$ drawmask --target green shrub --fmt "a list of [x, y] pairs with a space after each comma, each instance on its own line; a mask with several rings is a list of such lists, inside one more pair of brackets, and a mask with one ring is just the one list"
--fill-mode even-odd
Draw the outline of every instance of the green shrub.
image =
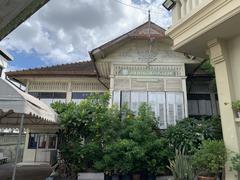
[[173, 175], [175, 180], [193, 180], [195, 176], [194, 174], [191, 157], [187, 155], [185, 155], [184, 149], [182, 150], [176, 150], [175, 157], [175, 159], [174, 160], [170, 160], [170, 165], [168, 167], [171, 171]]
[[193, 165], [197, 172], [201, 175], [215, 176], [220, 172], [223, 170], [225, 164], [226, 158], [226, 150], [223, 141], [211, 140], [213, 141], [207, 140], [209, 141], [204, 141], [203, 143], [193, 156]]
[[219, 118], [213, 117], [212, 118], [199, 120], [191, 118], [187, 118], [180, 121], [174, 126], [169, 127], [163, 132], [163, 136], [167, 139], [170, 146], [173, 152], [177, 149], [182, 149], [184, 146], [186, 154], [194, 154], [194, 153], [199, 147], [202, 143], [203, 140], [221, 140], [222, 138], [222, 133], [221, 122]]
[[240, 111], [240, 100], [239, 100], [232, 102], [232, 108], [236, 111]]
[[240, 172], [240, 154], [238, 153], [234, 155], [231, 159], [231, 170], [233, 170], [239, 172]]

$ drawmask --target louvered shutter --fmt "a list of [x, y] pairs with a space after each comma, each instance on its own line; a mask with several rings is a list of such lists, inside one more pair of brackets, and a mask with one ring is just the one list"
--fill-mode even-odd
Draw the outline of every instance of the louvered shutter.
[[165, 113], [165, 104], [159, 104], [159, 125], [160, 129], [166, 129]]
[[167, 125], [174, 125], [175, 123], [175, 115], [174, 108], [174, 104], [168, 104], [168, 116], [167, 120], [168, 119], [167, 123], [169, 124]]

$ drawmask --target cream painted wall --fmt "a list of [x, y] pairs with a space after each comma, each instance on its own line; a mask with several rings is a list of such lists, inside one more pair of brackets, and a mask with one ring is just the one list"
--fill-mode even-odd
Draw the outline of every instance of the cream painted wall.
[[234, 94], [233, 99], [236, 100], [240, 100], [240, 65], [240, 36], [237, 36], [227, 42], [228, 52], [228, 56], [230, 60], [231, 71], [232, 77], [232, 82]]

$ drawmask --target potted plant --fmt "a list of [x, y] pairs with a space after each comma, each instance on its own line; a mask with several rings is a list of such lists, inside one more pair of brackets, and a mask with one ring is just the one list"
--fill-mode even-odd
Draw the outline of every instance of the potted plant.
[[224, 168], [225, 163], [226, 159], [226, 150], [223, 141], [219, 141], [215, 140], [211, 141], [210, 140], [206, 141], [203, 141], [202, 145], [200, 147], [193, 156], [193, 166], [198, 173], [198, 180], [216, 180], [217, 176]]
[[240, 100], [239, 100], [232, 102], [232, 107], [235, 112], [236, 112], [238, 118], [240, 118]]
[[179, 180], [193, 180], [195, 176], [193, 170], [191, 157], [185, 154], [185, 150], [184, 149], [182, 150], [176, 150], [175, 157], [175, 159], [173, 160], [169, 160], [169, 164], [170, 164], [168, 167], [171, 171], [173, 175], [174, 179]]

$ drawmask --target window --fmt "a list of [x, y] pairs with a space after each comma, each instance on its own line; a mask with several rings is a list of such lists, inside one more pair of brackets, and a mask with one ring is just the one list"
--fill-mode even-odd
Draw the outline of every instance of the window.
[[37, 147], [37, 134], [33, 134], [31, 133], [29, 134], [28, 149], [36, 149]]
[[90, 96], [91, 93], [89, 92], [72, 92], [72, 101], [77, 103], [84, 99], [85, 99], [89, 96]]
[[152, 110], [155, 114], [157, 120], [158, 120], [160, 130], [161, 129], [166, 129], [168, 125], [172, 125], [176, 124], [177, 121], [183, 119], [184, 117], [184, 104], [183, 93], [181, 92], [154, 92], [148, 91], [150, 92], [144, 91], [114, 91], [113, 94], [113, 104], [115, 104], [122, 107], [123, 105], [127, 105], [131, 110], [137, 114], [140, 103], [141, 104], [145, 102], [149, 104], [151, 106]]
[[48, 135], [40, 135], [39, 133], [38, 138], [38, 148], [41, 149], [45, 149], [46, 148], [47, 136]]
[[212, 109], [210, 97], [210, 94], [188, 94], [188, 107], [189, 115], [192, 116], [203, 116], [203, 115], [207, 116], [211, 116], [213, 114]]
[[66, 93], [64, 92], [29, 92], [29, 94], [39, 99], [49, 105], [52, 103], [59, 101], [62, 102], [66, 102]]
[[48, 149], [55, 149], [57, 144], [57, 136], [55, 135], [48, 135]]

